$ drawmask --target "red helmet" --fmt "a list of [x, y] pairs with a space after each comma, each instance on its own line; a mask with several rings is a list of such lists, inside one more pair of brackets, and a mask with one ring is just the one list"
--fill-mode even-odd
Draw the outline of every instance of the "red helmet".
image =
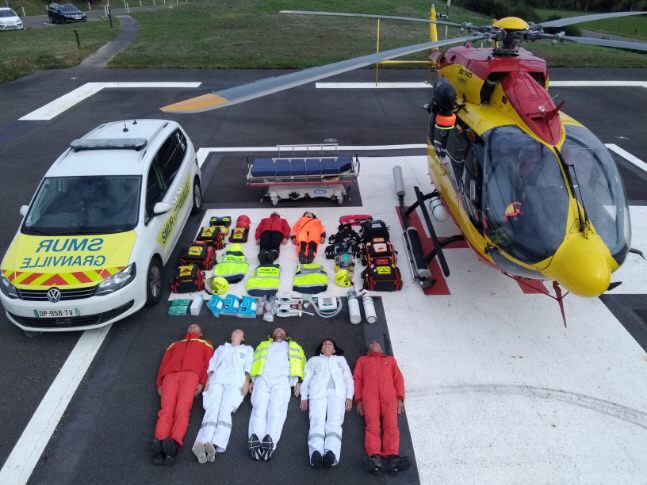
[[251, 222], [249, 217], [245, 215], [241, 215], [237, 218], [236, 223], [236, 227], [239, 227], [248, 228], [251, 226]]

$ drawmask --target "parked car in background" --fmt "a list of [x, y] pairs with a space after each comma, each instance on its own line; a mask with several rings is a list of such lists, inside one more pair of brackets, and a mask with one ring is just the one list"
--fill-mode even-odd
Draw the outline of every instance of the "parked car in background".
[[50, 3], [47, 8], [48, 16], [51, 22], [55, 24], [57, 23], [78, 22], [87, 21], [87, 15], [74, 5], [69, 3], [64, 4], [54, 3]]
[[13, 9], [9, 8], [0, 8], [0, 31], [9, 30], [19, 30], [24, 28], [23, 23], [19, 17]]

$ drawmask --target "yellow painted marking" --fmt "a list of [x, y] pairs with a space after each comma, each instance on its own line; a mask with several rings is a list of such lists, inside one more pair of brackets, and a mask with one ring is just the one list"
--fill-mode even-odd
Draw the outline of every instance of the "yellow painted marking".
[[220, 96], [210, 93], [192, 98], [176, 103], [162, 107], [161, 111], [169, 113], [191, 113], [205, 111], [229, 102], [229, 100]]

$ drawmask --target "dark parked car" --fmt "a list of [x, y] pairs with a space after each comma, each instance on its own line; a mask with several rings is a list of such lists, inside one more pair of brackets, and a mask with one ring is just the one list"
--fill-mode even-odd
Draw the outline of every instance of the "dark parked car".
[[51, 22], [54, 23], [80, 22], [87, 21], [87, 15], [74, 5], [69, 3], [65, 4], [51, 3], [47, 8], [48, 16]]

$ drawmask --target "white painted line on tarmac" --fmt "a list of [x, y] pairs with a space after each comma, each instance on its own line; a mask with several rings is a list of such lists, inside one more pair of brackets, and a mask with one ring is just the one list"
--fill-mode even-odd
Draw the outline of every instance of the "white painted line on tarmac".
[[[418, 89], [432, 87], [428, 82], [381, 82], [377, 83], [373, 82], [316, 82], [316, 88], [321, 89]], [[550, 87], [643, 87], [647, 88], [647, 81], [550, 81]]]
[[[278, 146], [259, 146], [255, 147], [210, 147], [198, 148], [196, 155], [201, 168], [210, 153], [241, 153], [264, 152], [278, 152]], [[338, 146], [334, 147], [328, 146], [323, 146], [321, 151], [382, 151], [399, 150], [424, 149], [428, 148], [426, 144], [403, 144], [401, 145], [382, 145], [360, 146]], [[295, 153], [300, 154], [305, 153], [305, 150], [296, 150]], [[286, 145], [280, 145], [285, 150]]]
[[642, 87], [647, 88], [647, 81], [550, 81], [550, 87]]
[[21, 485], [26, 484], [76, 390], [102, 344], [112, 325], [108, 325], [102, 328], [83, 332], [80, 338], [52, 383], [0, 471], [0, 484], [13, 485]]
[[647, 173], [647, 163], [646, 163], [625, 150], [614, 144], [606, 144], [605, 146], [610, 150], [614, 152], [622, 157], [631, 163], [638, 168]]
[[377, 82], [379, 83], [371, 82], [316, 82], [316, 89], [412, 89], [429, 88], [432, 86], [427, 82]]
[[196, 88], [200, 86], [202, 82], [89, 82], [70, 92], [58, 98], [36, 110], [20, 118], [20, 120], [39, 121], [43, 121], [50, 120], [57, 116], [105, 88], [155, 88], [159, 89], [164, 88]]

